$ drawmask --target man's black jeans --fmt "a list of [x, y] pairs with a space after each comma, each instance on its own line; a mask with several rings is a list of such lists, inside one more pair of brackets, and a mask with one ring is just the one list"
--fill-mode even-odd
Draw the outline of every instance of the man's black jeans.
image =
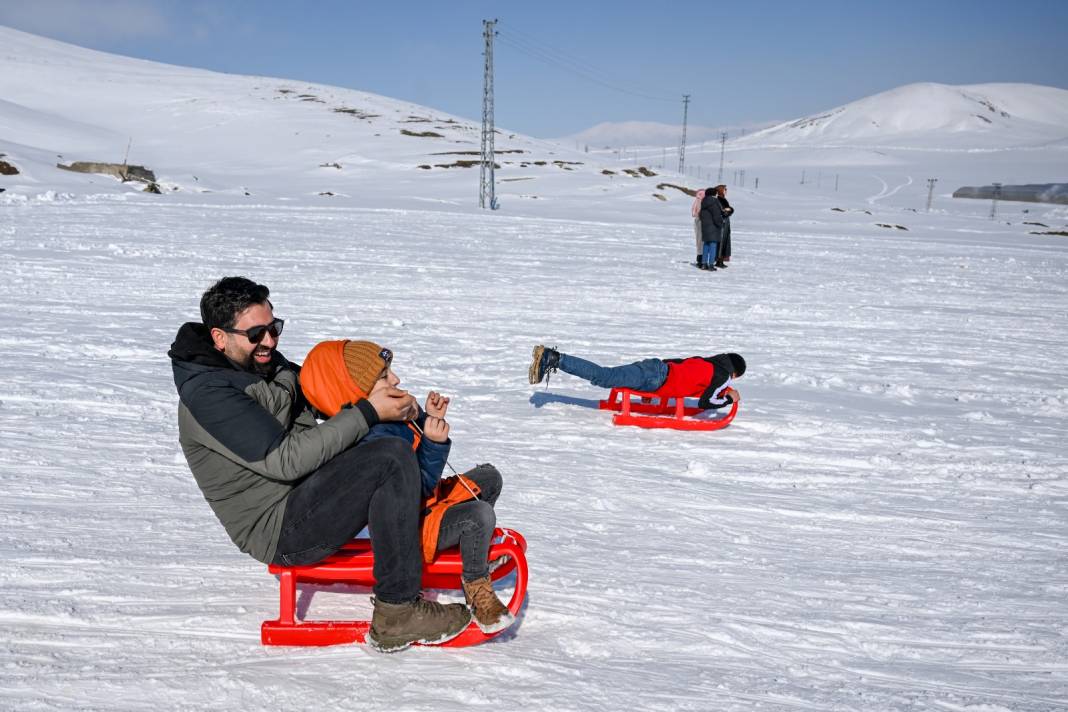
[[349, 448], [307, 476], [288, 495], [274, 563], [289, 566], [316, 563], [336, 551], [368, 525], [373, 533], [375, 596], [384, 603], [401, 603], [413, 600], [420, 594], [422, 570], [420, 535], [421, 478], [415, 454], [409, 444], [398, 438], [383, 438], [358, 447]]

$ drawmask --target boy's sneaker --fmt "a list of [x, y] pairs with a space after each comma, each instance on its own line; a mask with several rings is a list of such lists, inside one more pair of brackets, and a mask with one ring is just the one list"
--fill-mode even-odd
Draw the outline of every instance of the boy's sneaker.
[[475, 622], [484, 633], [495, 633], [508, 627], [515, 621], [514, 617], [508, 609], [499, 599], [493, 589], [490, 577], [487, 576], [470, 582], [464, 581], [462, 585]]
[[552, 348], [546, 347], [542, 345], [538, 345], [533, 348], [531, 364], [528, 371], [528, 379], [530, 384], [537, 384], [546, 378], [549, 374], [557, 371], [560, 357], [559, 352]]
[[425, 600], [421, 597], [409, 603], [394, 604], [372, 599], [374, 608], [371, 625], [366, 638], [370, 645], [381, 652], [395, 652], [403, 650], [415, 643], [433, 645], [447, 642], [464, 631], [471, 620], [471, 613], [465, 605], [458, 603], [445, 605]]

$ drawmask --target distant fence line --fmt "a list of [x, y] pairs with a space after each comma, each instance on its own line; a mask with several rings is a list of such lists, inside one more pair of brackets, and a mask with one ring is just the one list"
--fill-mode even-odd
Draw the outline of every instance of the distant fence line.
[[990, 199], [996, 198], [1001, 201], [1013, 201], [1064, 204], [1068, 204], [1068, 184], [1027, 184], [1025, 185], [1003, 185], [998, 188], [994, 186], [962, 187], [953, 192], [952, 197], [957, 198]]

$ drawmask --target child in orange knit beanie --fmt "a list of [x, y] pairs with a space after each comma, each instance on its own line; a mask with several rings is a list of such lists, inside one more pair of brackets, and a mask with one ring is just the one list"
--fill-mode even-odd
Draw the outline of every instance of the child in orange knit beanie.
[[[374, 424], [356, 446], [384, 437], [399, 437], [410, 443], [415, 450], [421, 474], [424, 503], [422, 531], [424, 559], [429, 562], [436, 552], [459, 545], [462, 561], [462, 580], [466, 598], [476, 623], [483, 632], [494, 633], [509, 626], [515, 619], [493, 591], [490, 571], [504, 562], [487, 561], [496, 521], [494, 506], [503, 485], [500, 473], [491, 464], [483, 464], [460, 476], [441, 479], [451, 446], [446, 415], [450, 399], [432, 390], [415, 419], [408, 422], [381, 422]], [[315, 345], [301, 366], [300, 383], [306, 398], [318, 410], [328, 417], [364, 398], [379, 388], [398, 385], [401, 381], [392, 370], [393, 351], [368, 341], [329, 341]]]

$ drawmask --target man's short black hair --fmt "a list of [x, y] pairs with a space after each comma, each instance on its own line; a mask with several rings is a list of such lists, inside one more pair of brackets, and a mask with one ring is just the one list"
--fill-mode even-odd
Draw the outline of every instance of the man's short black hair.
[[273, 308], [268, 298], [270, 290], [264, 285], [258, 284], [244, 277], [223, 277], [203, 294], [200, 304], [201, 317], [204, 324], [208, 329], [217, 328], [233, 328], [239, 314], [253, 305], [266, 303]]

